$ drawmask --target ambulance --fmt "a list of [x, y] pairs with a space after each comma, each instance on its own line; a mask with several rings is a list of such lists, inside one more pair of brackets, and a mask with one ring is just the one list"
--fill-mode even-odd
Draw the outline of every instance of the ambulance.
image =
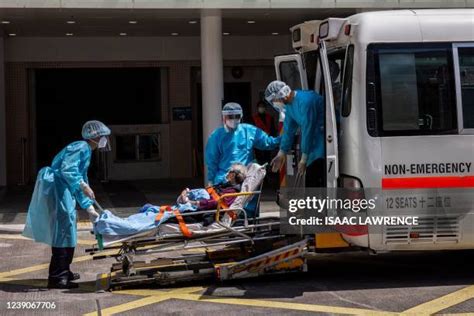
[[[434, 9], [367, 12], [347, 17], [305, 22], [290, 28], [294, 53], [275, 57], [276, 78], [285, 82], [293, 89], [313, 89], [325, 98], [325, 124], [326, 182], [328, 188], [364, 188], [389, 192], [383, 203], [386, 212], [396, 213], [405, 210], [419, 217], [419, 226], [354, 226], [339, 231], [328, 247], [356, 246], [370, 249], [376, 252], [418, 250], [474, 249], [474, 9]], [[287, 157], [286, 186], [292, 186], [296, 180], [296, 162], [300, 159], [297, 143]], [[425, 196], [426, 192], [435, 192], [435, 197]], [[321, 240], [328, 240], [325, 235], [321, 233]]]

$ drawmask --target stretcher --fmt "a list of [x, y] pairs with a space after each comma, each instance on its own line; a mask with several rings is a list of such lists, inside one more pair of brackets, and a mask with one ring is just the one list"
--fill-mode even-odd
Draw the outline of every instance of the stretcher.
[[[219, 197], [217, 210], [192, 212], [180, 214], [181, 217], [211, 214], [215, 217], [215, 222], [206, 227], [201, 224], [188, 224], [183, 228], [183, 221], [178, 221], [178, 224], [162, 224], [157, 228], [131, 236], [120, 237], [96, 236], [98, 242], [94, 247], [86, 250], [95, 260], [113, 257], [117, 261], [106, 276], [100, 275], [102, 289], [114, 289], [151, 283], [165, 285], [183, 281], [210, 279], [224, 280], [292, 271], [306, 271], [306, 261], [304, 257], [309, 240], [301, 236], [288, 237], [279, 233], [279, 218], [271, 217], [258, 217], [258, 210], [262, 186], [266, 171], [266, 165], [261, 166], [252, 162], [248, 167], [248, 172], [240, 193], [225, 194]], [[253, 217], [248, 218], [246, 210], [252, 200], [256, 208]], [[228, 208], [223, 208], [221, 201], [228, 197], [237, 197]], [[200, 253], [192, 252], [198, 248], [205, 251]]]

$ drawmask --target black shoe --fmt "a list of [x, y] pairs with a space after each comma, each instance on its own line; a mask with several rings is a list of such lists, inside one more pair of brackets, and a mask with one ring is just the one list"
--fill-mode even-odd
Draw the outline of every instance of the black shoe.
[[78, 273], [74, 273], [70, 272], [68, 278], [69, 281], [72, 281], [80, 279], [80, 274]]
[[48, 285], [46, 286], [50, 289], [74, 289], [79, 287], [80, 286], [76, 283], [70, 282], [67, 280], [60, 280], [54, 282], [48, 281]]

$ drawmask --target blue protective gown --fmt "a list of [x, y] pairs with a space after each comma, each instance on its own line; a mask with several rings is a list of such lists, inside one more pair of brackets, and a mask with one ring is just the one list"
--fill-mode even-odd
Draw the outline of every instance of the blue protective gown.
[[228, 131], [222, 126], [213, 131], [208, 140], [205, 151], [205, 160], [208, 170], [208, 180], [213, 184], [217, 184], [225, 182], [225, 177], [229, 169], [233, 163], [240, 163], [246, 165], [254, 160], [253, 153], [253, 149], [266, 150], [271, 150], [278, 147], [280, 141], [280, 137], [273, 137], [268, 135], [262, 130], [252, 125], [248, 124], [242, 123], [233, 131]]
[[23, 233], [24, 236], [33, 239], [37, 242], [45, 243], [53, 247], [75, 247], [77, 243], [76, 211], [75, 208], [77, 199], [80, 206], [84, 209], [90, 206], [94, 202], [84, 195], [80, 187], [81, 180], [88, 183], [87, 172], [90, 163], [92, 150], [86, 141], [78, 141], [70, 144], [57, 154], [52, 163], [51, 167], [45, 167], [40, 170], [38, 174], [31, 202], [28, 211], [27, 219]]
[[292, 102], [285, 105], [285, 117], [283, 129], [283, 133], [280, 148], [283, 152], [287, 152], [291, 149], [296, 132], [299, 126], [301, 130], [301, 153], [307, 155], [307, 163], [308, 167], [314, 160], [324, 157], [324, 102], [322, 97], [313, 91], [307, 91], [297, 90], [294, 98]]

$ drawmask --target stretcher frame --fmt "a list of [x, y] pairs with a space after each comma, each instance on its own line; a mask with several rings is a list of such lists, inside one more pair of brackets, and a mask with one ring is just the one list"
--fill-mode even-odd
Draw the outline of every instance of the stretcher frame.
[[[112, 266], [111, 271], [107, 276], [105, 289], [102, 282], [98, 282], [99, 288], [108, 290], [151, 283], [161, 285], [166, 285], [184, 281], [211, 279], [224, 280], [256, 276], [264, 274], [303, 271], [307, 270], [305, 255], [309, 244], [309, 238], [302, 236], [290, 238], [279, 233], [280, 218], [265, 218], [257, 217], [263, 183], [263, 178], [259, 184], [259, 190], [251, 192], [229, 193], [219, 197], [217, 210], [191, 212], [180, 214], [184, 217], [205, 214], [215, 214], [215, 223], [223, 229], [206, 234], [197, 234], [187, 238], [181, 234], [162, 236], [148, 236], [158, 232], [159, 226], [149, 231], [130, 236], [108, 243], [98, 238], [97, 247], [85, 250], [94, 256], [94, 260], [113, 257], [118, 261]], [[222, 202], [226, 197], [257, 196], [255, 215], [251, 224], [244, 208], [221, 208]], [[173, 251], [184, 251], [196, 248], [206, 248], [206, 253], [199, 255], [186, 253], [176, 257], [169, 258], [158, 258], [147, 263], [136, 261], [135, 257], [158, 254]], [[221, 222], [221, 214], [230, 212], [243, 216], [228, 226]], [[107, 254], [101, 255], [101, 251], [118, 250], [113, 254]], [[235, 254], [242, 256], [240, 260], [235, 260]], [[243, 225], [236, 225], [238, 221], [243, 221]], [[245, 204], [249, 204], [252, 199], [248, 199]], [[103, 278], [102, 274], [97, 278]]]

